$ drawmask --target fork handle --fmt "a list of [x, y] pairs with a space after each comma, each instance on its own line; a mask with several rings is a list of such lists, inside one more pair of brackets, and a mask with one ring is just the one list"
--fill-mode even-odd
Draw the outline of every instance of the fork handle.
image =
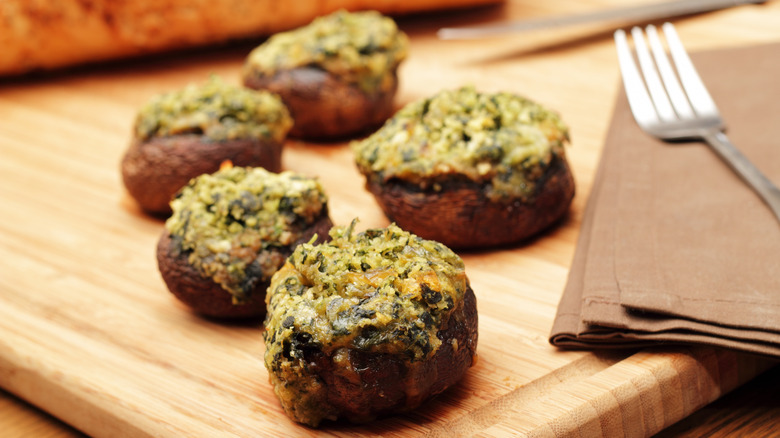
[[776, 186], [737, 149], [723, 132], [719, 131], [714, 132], [708, 132], [703, 135], [705, 140], [732, 168], [745, 182], [747, 182], [769, 207], [780, 222], [780, 189]]

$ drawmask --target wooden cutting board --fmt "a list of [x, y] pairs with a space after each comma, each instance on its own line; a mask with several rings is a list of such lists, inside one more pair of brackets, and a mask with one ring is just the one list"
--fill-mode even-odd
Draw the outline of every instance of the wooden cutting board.
[[[479, 360], [459, 384], [412, 413], [364, 425], [328, 424], [317, 430], [301, 427], [286, 418], [273, 394], [262, 361], [262, 328], [257, 324], [222, 324], [194, 316], [170, 295], [158, 273], [153, 251], [164, 222], [142, 214], [123, 190], [118, 171], [136, 109], [153, 94], [203, 80], [213, 72], [236, 84], [247, 47], [110, 65], [0, 83], [0, 351], [0, 386], [93, 436], [452, 436], [465, 435], [498, 436], [647, 436], [664, 428], [770, 367], [771, 360], [706, 347], [673, 347], [635, 351], [587, 352], [557, 350], [546, 341], [570, 263], [618, 83], [617, 69], [610, 39], [574, 50], [551, 37], [444, 43], [435, 39], [434, 31], [445, 22], [426, 17], [401, 21], [413, 40], [410, 57], [401, 70], [400, 106], [440, 89], [470, 83], [488, 91], [503, 89], [524, 94], [560, 111], [572, 127], [573, 145], [568, 151], [579, 189], [569, 216], [556, 228], [523, 246], [461, 254], [479, 303]], [[340, 225], [360, 217], [359, 229], [384, 225], [388, 222], [364, 187], [346, 144], [316, 144], [288, 140], [283, 159], [285, 168], [319, 176], [330, 197], [333, 220]], [[734, 17], [747, 28], [775, 29], [770, 13]], [[698, 37], [707, 42], [730, 16], [724, 15]], [[518, 5], [501, 10], [500, 14], [540, 13]]]

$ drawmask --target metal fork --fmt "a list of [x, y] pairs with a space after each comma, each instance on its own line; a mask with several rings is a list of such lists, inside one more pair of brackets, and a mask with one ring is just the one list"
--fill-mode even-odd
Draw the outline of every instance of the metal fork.
[[616, 31], [614, 35], [624, 85], [631, 110], [638, 125], [649, 134], [666, 141], [694, 140], [699, 139], [710, 145], [718, 154], [762, 198], [780, 222], [780, 190], [749, 161], [729, 140], [723, 131], [725, 127], [718, 110], [690, 60], [673, 26], [668, 22], [662, 26], [680, 82], [677, 78], [654, 26], [650, 25], [646, 29], [649, 51], [642, 30], [636, 26], [631, 31], [637, 56], [644, 78], [640, 76], [623, 30]]

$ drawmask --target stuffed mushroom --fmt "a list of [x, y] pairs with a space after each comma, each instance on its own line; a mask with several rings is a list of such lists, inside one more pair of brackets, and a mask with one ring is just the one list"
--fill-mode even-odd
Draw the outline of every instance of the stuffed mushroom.
[[332, 224], [328, 212], [327, 198], [318, 180], [290, 172], [272, 173], [262, 168], [228, 167], [213, 174], [206, 174], [192, 180], [172, 201], [173, 214], [167, 221], [157, 247], [158, 266], [168, 288], [178, 299], [201, 315], [222, 318], [262, 317], [265, 313], [265, 292], [274, 273], [282, 266], [297, 244], [309, 241], [313, 238], [325, 239]]
[[213, 77], [204, 84], [191, 84], [180, 90], [155, 96], [140, 109], [136, 117], [132, 141], [121, 162], [121, 171], [124, 185], [143, 210], [156, 214], [170, 214], [170, 200], [174, 194], [196, 176], [217, 171], [221, 163], [227, 160], [238, 166], [261, 166], [272, 172], [280, 171], [283, 144], [292, 122], [289, 112], [278, 97], [265, 91], [260, 92], [226, 84], [217, 77]]
[[366, 186], [388, 217], [404, 228], [425, 238], [436, 240], [456, 248], [488, 247], [515, 243], [535, 235], [559, 220], [567, 212], [575, 191], [574, 181], [565, 156], [564, 145], [569, 139], [568, 129], [557, 114], [532, 101], [511, 93], [480, 93], [471, 86], [454, 90], [445, 90], [431, 97], [407, 105], [374, 134], [352, 145], [357, 167], [366, 176]]
[[312, 139], [337, 139], [355, 135], [380, 125], [394, 112], [393, 101], [398, 85], [397, 68], [407, 55], [408, 39], [392, 19], [374, 11], [354, 12], [339, 11], [330, 15], [317, 18], [307, 26], [274, 35], [250, 53], [245, 63], [243, 74], [244, 84], [251, 88], [268, 90], [279, 95], [290, 110], [294, 121], [290, 136]]
[[392, 225], [355, 234], [352, 226], [333, 228], [330, 241], [318, 245], [313, 243], [299, 245], [282, 268], [274, 276], [268, 291], [264, 358], [274, 390], [288, 416], [300, 423], [316, 426], [325, 420], [345, 419], [354, 422], [366, 422], [381, 416], [412, 410], [457, 382], [475, 362], [478, 334], [476, 299], [465, 272], [463, 261], [451, 250], [440, 243], [423, 239]]

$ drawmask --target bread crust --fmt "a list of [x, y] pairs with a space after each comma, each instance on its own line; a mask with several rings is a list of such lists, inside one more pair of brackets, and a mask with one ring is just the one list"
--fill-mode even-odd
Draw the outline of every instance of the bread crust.
[[[166, 229], [161, 235], [158, 241], [156, 253], [159, 271], [168, 289], [177, 299], [202, 316], [227, 319], [262, 318], [266, 312], [265, 299], [266, 291], [270, 283], [270, 279], [256, 283], [246, 302], [239, 304], [234, 304], [230, 293], [210, 278], [202, 276], [198, 270], [188, 262], [188, 251], [183, 251], [179, 243], [176, 243]], [[321, 217], [305, 230], [301, 238], [289, 246], [279, 250], [283, 260], [289, 256], [297, 244], [309, 241], [317, 233], [319, 243], [328, 239], [328, 232], [333, 225], [326, 211]]]
[[337, 76], [320, 68], [308, 66], [290, 69], [281, 70], [272, 75], [261, 75], [249, 70], [244, 76], [244, 83], [247, 87], [260, 90], [267, 90], [278, 95], [290, 111], [294, 124], [289, 133], [290, 137], [332, 140], [344, 138], [365, 132], [380, 125], [394, 113], [393, 101], [398, 85], [396, 70], [392, 73], [389, 87], [372, 93], [367, 93], [356, 84], [346, 82]]
[[383, 182], [369, 176], [365, 186], [375, 197], [378, 203], [387, 216], [401, 227], [426, 239], [439, 241], [452, 248], [477, 248], [513, 244], [529, 238], [542, 231], [564, 216], [568, 210], [575, 192], [575, 183], [569, 166], [564, 156], [556, 156], [542, 178], [535, 182], [537, 191], [526, 201], [517, 197], [506, 202], [490, 200], [485, 194], [485, 185], [468, 180], [453, 178], [440, 184], [441, 190], [422, 189], [415, 185], [394, 179]]
[[312, 0], [283, 1], [273, 0], [214, 0], [207, 2], [188, 0], [143, 0], [125, 1], [103, 0], [62, 0], [54, 1], [2, 0], [0, 6], [0, 59], [0, 75], [17, 74], [37, 69], [49, 69], [85, 63], [161, 52], [198, 46], [218, 44], [237, 39], [254, 38], [298, 27], [309, 22], [317, 16], [329, 14], [339, 9], [356, 10], [370, 7], [386, 14], [401, 14], [447, 8], [467, 7], [501, 2], [503, 0], [410, 0], [368, 3], [349, 0], [316, 1]]
[[163, 137], [153, 137], [146, 141], [134, 139], [123, 157], [121, 164], [121, 171], [123, 182], [129, 193], [138, 203], [143, 210], [155, 214], [169, 214], [171, 210], [169, 203], [174, 195], [193, 178], [203, 174], [216, 172], [224, 161], [230, 160], [233, 165], [239, 167], [243, 166], [262, 167], [271, 172], [279, 172], [281, 168], [282, 143], [271, 140], [251, 139], [241, 139], [214, 141], [197, 134], [186, 134]]

